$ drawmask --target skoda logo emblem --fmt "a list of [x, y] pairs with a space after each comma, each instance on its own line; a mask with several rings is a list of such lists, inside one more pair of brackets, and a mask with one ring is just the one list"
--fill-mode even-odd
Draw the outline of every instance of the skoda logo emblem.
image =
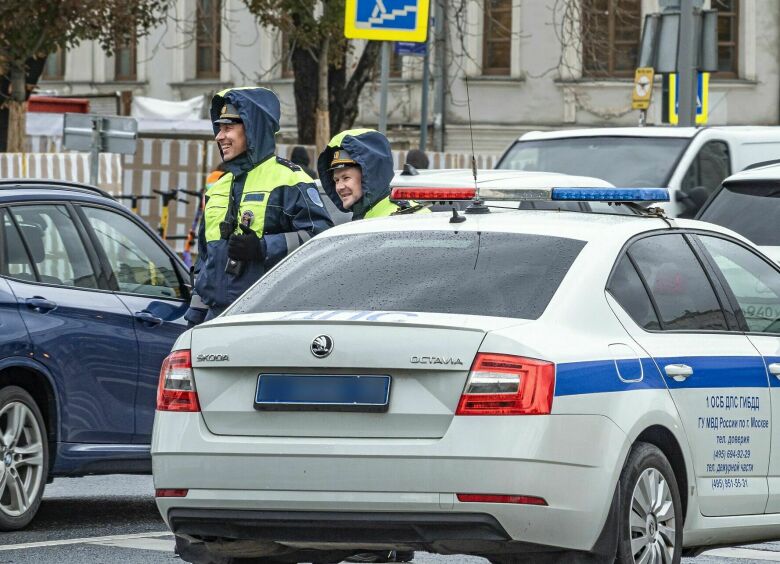
[[333, 351], [333, 339], [327, 335], [320, 335], [315, 338], [312, 343], [310, 349], [313, 355], [318, 358], [325, 358]]

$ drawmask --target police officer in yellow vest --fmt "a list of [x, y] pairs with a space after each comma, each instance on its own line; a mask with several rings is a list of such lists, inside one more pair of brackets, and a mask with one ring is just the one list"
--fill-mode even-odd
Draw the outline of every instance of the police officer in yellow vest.
[[311, 237], [333, 225], [311, 177], [298, 166], [275, 155], [274, 134], [279, 131], [280, 103], [276, 95], [267, 88], [252, 88], [225, 89], [214, 96], [210, 109], [214, 131], [227, 172], [207, 192], [203, 219], [199, 231], [199, 256], [195, 271], [195, 294], [186, 317], [192, 325], [217, 316], [271, 267]]
[[413, 202], [394, 202], [390, 200], [390, 183], [394, 175], [392, 152], [387, 138], [377, 131], [370, 129], [354, 129], [345, 131], [333, 137], [326, 148], [319, 156], [317, 166], [321, 182], [326, 193], [341, 211], [351, 211], [353, 220], [372, 218], [430, 210]]

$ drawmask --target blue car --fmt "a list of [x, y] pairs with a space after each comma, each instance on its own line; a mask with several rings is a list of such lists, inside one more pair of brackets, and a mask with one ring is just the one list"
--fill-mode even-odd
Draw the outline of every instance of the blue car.
[[40, 505], [45, 484], [55, 477], [121, 473], [151, 473], [150, 443], [160, 366], [176, 338], [187, 328], [183, 318], [190, 297], [189, 274], [183, 263], [146, 224], [102, 190], [81, 184], [45, 180], [1, 180], [0, 193], [0, 531], [21, 529], [31, 521]]

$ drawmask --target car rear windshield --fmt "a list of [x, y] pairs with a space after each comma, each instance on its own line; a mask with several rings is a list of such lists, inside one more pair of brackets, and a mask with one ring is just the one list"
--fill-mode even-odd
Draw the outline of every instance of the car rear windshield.
[[496, 168], [503, 169], [552, 172], [600, 178], [620, 187], [666, 186], [676, 163], [689, 140], [684, 138], [617, 137], [599, 136], [525, 141], [517, 141], [508, 150]]
[[369, 233], [314, 239], [265, 276], [239, 300], [228, 314], [286, 311], [347, 310], [434, 312], [535, 319], [542, 314], [585, 242], [567, 238], [526, 234], [422, 231]]
[[777, 220], [780, 216], [780, 184], [767, 182], [759, 183], [742, 183], [726, 185], [719, 191], [698, 219], [724, 226], [746, 237], [756, 244], [763, 246], [780, 246], [780, 233], [777, 226]]

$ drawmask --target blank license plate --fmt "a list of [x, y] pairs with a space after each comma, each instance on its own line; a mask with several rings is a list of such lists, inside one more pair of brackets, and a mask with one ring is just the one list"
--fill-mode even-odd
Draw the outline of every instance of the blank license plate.
[[345, 411], [368, 412], [386, 412], [388, 408], [391, 379], [389, 375], [307, 375], [285, 374], [261, 374], [258, 379], [254, 405], [255, 409], [262, 410], [289, 411]]

